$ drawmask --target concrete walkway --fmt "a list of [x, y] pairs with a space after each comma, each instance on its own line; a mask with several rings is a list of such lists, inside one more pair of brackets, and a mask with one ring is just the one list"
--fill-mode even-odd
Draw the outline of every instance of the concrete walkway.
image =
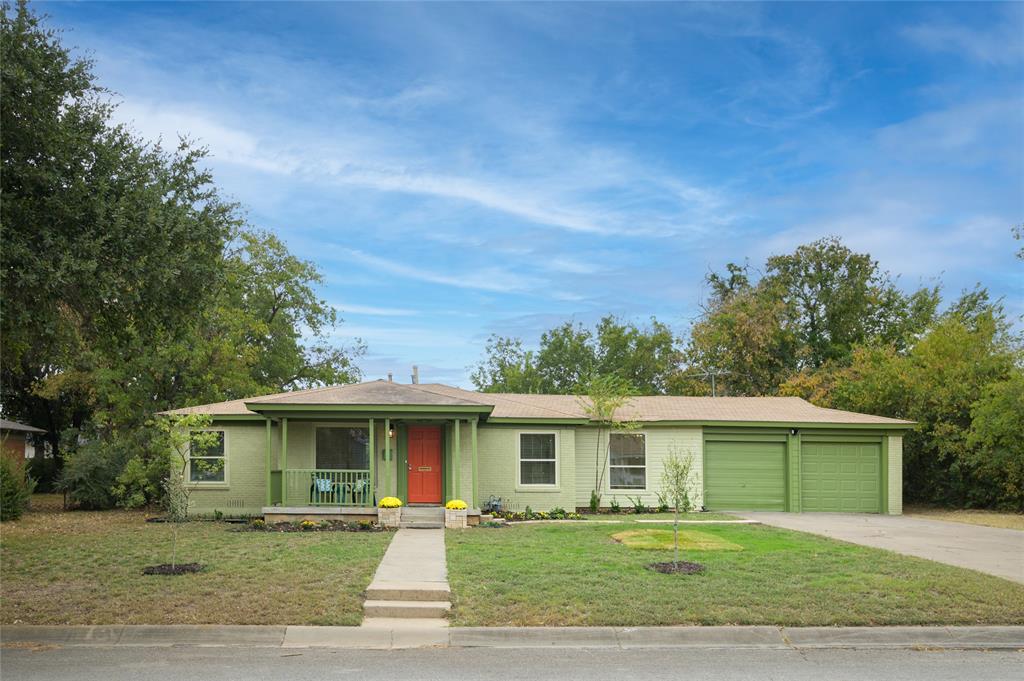
[[0, 627], [0, 641], [5, 648], [88, 647], [162, 647], [181, 646], [214, 647], [387, 649], [437, 647], [530, 648], [604, 648], [625, 649], [648, 648], [732, 649], [962, 649], [967, 650], [1024, 649], [1024, 626], [958, 627], [790, 627], [756, 626], [601, 627], [508, 627], [478, 628], [336, 627], [176, 625], [41, 626], [7, 625]]
[[[388, 548], [366, 592], [362, 629], [387, 632], [391, 639], [412, 637], [417, 640], [434, 640], [439, 643], [446, 638], [442, 631], [448, 624], [446, 617], [450, 607], [450, 590], [447, 578], [446, 556], [443, 529], [399, 529]], [[316, 635], [317, 627], [310, 627], [310, 635]]]
[[1024, 531], [910, 517], [866, 514], [744, 512], [737, 515], [777, 527], [812, 533], [857, 544], [884, 549], [978, 571], [1024, 584]]

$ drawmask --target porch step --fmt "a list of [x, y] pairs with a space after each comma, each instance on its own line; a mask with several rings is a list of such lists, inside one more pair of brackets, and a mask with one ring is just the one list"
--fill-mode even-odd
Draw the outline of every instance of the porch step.
[[452, 606], [449, 601], [417, 601], [395, 600], [367, 600], [364, 604], [364, 615], [368, 618], [444, 618]]
[[407, 583], [391, 582], [378, 585], [372, 583], [367, 589], [365, 594], [368, 601], [411, 601], [446, 602], [450, 600], [450, 589], [446, 583], [434, 582], [415, 582], [411, 581]]
[[430, 521], [402, 521], [399, 525], [400, 528], [413, 529], [444, 529], [444, 521]]

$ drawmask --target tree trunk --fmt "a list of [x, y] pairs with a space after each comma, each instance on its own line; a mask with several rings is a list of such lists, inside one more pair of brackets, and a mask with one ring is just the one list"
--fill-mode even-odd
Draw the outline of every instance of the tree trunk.
[[674, 569], [678, 570], [679, 558], [679, 519], [678, 502], [675, 507], [674, 516]]

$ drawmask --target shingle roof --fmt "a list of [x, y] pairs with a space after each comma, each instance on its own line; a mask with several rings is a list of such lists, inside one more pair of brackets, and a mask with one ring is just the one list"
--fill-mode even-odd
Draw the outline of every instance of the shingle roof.
[[[490, 409], [488, 418], [533, 419], [587, 419], [581, 398], [573, 395], [553, 395], [498, 393], [480, 393], [442, 384], [399, 384], [381, 381], [304, 390], [173, 410], [170, 414], [201, 413], [216, 415], [238, 415], [253, 414], [246, 404], [258, 409], [275, 405], [373, 405], [486, 407]], [[712, 422], [757, 422], [908, 426], [911, 421], [818, 407], [798, 397], [721, 397], [643, 396], [633, 398], [618, 417], [643, 422], [675, 421]]]
[[0, 430], [17, 431], [35, 433], [45, 433], [45, 430], [37, 428], [6, 419], [0, 419]]

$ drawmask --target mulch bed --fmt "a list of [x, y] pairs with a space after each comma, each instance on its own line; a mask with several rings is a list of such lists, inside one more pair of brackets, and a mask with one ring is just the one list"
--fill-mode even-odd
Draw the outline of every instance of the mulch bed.
[[195, 573], [202, 571], [203, 565], [196, 563], [188, 563], [184, 564], [162, 564], [143, 568], [143, 575], [175, 575]]
[[663, 574], [692, 574], [704, 571], [705, 567], [701, 564], [685, 561], [679, 561], [678, 563], [670, 562], [658, 562], [649, 564], [647, 568]]

